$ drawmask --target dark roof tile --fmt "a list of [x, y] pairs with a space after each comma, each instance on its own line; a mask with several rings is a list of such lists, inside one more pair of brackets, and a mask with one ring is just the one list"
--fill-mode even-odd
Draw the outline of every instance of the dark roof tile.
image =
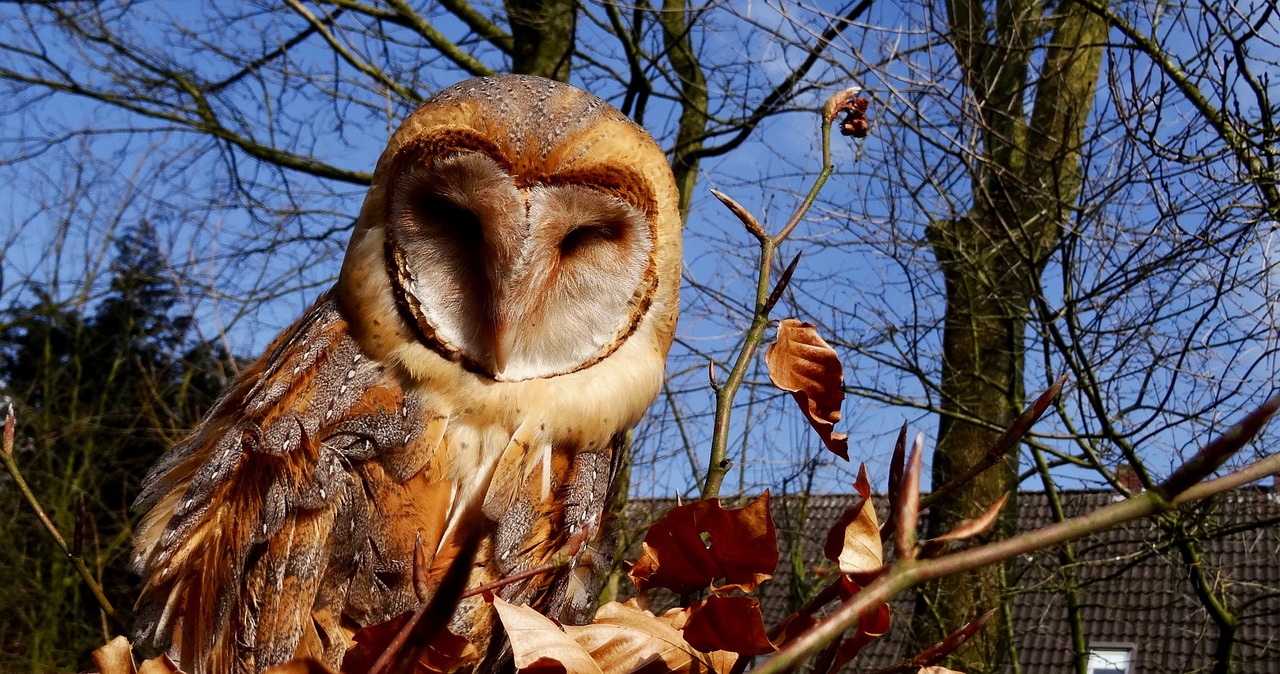
[[[1086, 638], [1093, 643], [1133, 643], [1137, 673], [1150, 674], [1199, 671], [1212, 660], [1217, 631], [1188, 580], [1187, 567], [1159, 524], [1145, 519], [1073, 543]], [[1202, 542], [1202, 563], [1215, 588], [1227, 591], [1240, 621], [1232, 671], [1241, 674], [1280, 672], [1280, 506], [1273, 492], [1244, 488], [1183, 510], [1182, 525], [1172, 533]], [[1067, 613], [1063, 592], [1065, 574], [1055, 549], [1024, 556], [1013, 564], [1009, 575], [1017, 580], [1013, 595], [1013, 616], [1021, 671], [1037, 674], [1073, 671]], [[774, 497], [773, 509], [783, 555], [775, 577], [758, 591], [768, 625], [779, 622], [799, 600], [797, 590], [822, 584], [809, 570], [829, 565], [821, 555], [826, 533], [844, 509], [857, 503], [856, 495], [812, 495], [806, 503], [797, 497]], [[901, 629], [871, 646], [849, 671], [870, 671], [902, 660]], [[1039, 491], [1018, 494], [1018, 529], [1029, 530], [1052, 522], [1047, 496]], [[1097, 491], [1061, 492], [1063, 510], [1069, 517], [1096, 510], [1114, 501], [1114, 493]], [[628, 521], [648, 525], [675, 503], [668, 500], [639, 500], [630, 504]], [[790, 545], [798, 545], [807, 571], [799, 584], [793, 584], [787, 553]], [[908, 620], [913, 598], [906, 596], [894, 600], [894, 620]], [[884, 502], [878, 503], [883, 522]]]

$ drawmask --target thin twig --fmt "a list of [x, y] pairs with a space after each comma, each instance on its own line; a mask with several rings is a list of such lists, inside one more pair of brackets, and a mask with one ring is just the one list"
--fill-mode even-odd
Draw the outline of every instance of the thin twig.
[[757, 274], [757, 287], [752, 320], [725, 382], [718, 387], [714, 387], [716, 402], [711, 448], [706, 477], [701, 490], [701, 498], [717, 498], [724, 478], [731, 466], [728, 460], [728, 444], [733, 403], [756, 352], [763, 341], [770, 314], [788, 283], [798, 261], [798, 255], [787, 268], [776, 288], [770, 288], [773, 258], [778, 246], [786, 240], [809, 210], [834, 168], [830, 150], [830, 129], [834, 118], [829, 112], [860, 91], [856, 86], [836, 94], [827, 103], [821, 116], [822, 168], [805, 198], [779, 233], [770, 237], [757, 218], [734, 199], [716, 190], [711, 191], [743, 224], [747, 230], [760, 244]]
[[0, 458], [21, 494], [32, 508], [41, 523], [54, 541], [71, 562], [78, 574], [87, 585], [105, 616], [115, 627], [122, 630], [127, 628], [106, 596], [100, 584], [81, 556], [73, 552], [55, 525], [45, 512], [22, 475], [14, 457], [14, 438], [15, 420], [13, 406], [10, 405], [6, 416], [4, 428], [3, 450], [0, 454]]
[[[793, 669], [858, 623], [858, 619], [897, 594], [925, 582], [1009, 560], [1020, 555], [1047, 548], [1115, 527], [1123, 523], [1159, 514], [1184, 504], [1225, 492], [1280, 472], [1280, 453], [1274, 454], [1228, 475], [1203, 482], [1221, 463], [1217, 460], [1240, 450], [1280, 407], [1280, 395], [1266, 402], [1174, 472], [1170, 479], [1156, 488], [1082, 516], [996, 542], [929, 560], [899, 560], [883, 575], [837, 609], [819, 625], [803, 634], [753, 671], [757, 674], [775, 674]], [[1190, 485], [1179, 491], [1173, 490], [1183, 485]]]

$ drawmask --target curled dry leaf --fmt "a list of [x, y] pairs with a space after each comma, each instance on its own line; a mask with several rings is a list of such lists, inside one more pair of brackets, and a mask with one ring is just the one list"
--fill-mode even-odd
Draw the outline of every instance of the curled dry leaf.
[[169, 658], [165, 655], [143, 661], [136, 669], [133, 660], [131, 643], [125, 636], [117, 636], [113, 640], [92, 652], [90, 657], [101, 674], [178, 674], [179, 670]]
[[954, 529], [923, 544], [921, 552], [921, 557], [932, 557], [944, 551], [947, 542], [963, 540], [985, 533], [996, 521], [1001, 510], [1010, 495], [1006, 493], [984, 512], [975, 518], [961, 521]]
[[138, 674], [179, 674], [179, 669], [167, 655], [162, 655], [161, 657], [146, 660], [138, 667]]
[[[951, 654], [989, 621], [997, 610], [993, 609], [949, 634], [943, 640], [924, 650], [909, 662], [909, 666], [922, 667], [927, 668]], [[951, 671], [939, 668], [943, 672]]]
[[853, 486], [862, 499], [859, 504], [847, 509], [828, 533], [824, 549], [825, 556], [838, 564], [841, 572], [845, 574], [863, 574], [879, 570], [883, 565], [883, 549], [877, 515], [871, 497], [871, 487], [864, 463]]
[[135, 674], [136, 670], [133, 661], [130, 642], [125, 636], [117, 636], [113, 640], [93, 651], [91, 655], [91, 659], [101, 674]]
[[628, 573], [639, 591], [654, 587], [667, 588], [680, 595], [703, 589], [723, 578], [725, 583], [712, 589], [721, 592], [737, 588], [748, 593], [773, 574], [778, 562], [776, 531], [769, 509], [769, 491], [741, 509], [724, 509], [717, 499], [696, 502], [674, 508], [648, 531], [642, 545], [643, 553]]
[[493, 604], [506, 631], [512, 648], [514, 663], [519, 672], [569, 672], [575, 674], [603, 674], [602, 670], [586, 649], [554, 622], [528, 606], [512, 604], [495, 596]]
[[843, 368], [834, 349], [816, 332], [815, 325], [788, 318], [780, 322], [775, 343], [766, 350], [765, 359], [771, 381], [780, 389], [792, 393], [805, 416], [829, 450], [848, 461], [848, 440], [846, 434], [834, 432], [834, 424], [840, 420], [843, 400]]
[[744, 596], [711, 596], [707, 600], [693, 604], [688, 609], [688, 618], [683, 631], [685, 637], [689, 644], [701, 652], [728, 651], [748, 655], [760, 655], [775, 652], [775, 648], [767, 636], [759, 603], [755, 598]]
[[690, 645], [676, 625], [688, 617], [686, 610], [677, 610], [661, 617], [641, 608], [633, 600], [626, 603], [612, 602], [601, 606], [592, 624], [585, 626], [566, 626], [564, 631], [589, 653], [602, 670], [609, 674], [628, 674], [632, 672], [669, 672], [677, 674], [712, 673], [727, 674], [736, 660], [736, 655], [724, 652], [703, 653]]

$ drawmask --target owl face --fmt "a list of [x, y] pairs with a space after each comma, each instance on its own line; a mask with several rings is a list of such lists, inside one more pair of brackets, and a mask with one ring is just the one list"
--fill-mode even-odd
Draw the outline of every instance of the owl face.
[[397, 311], [413, 338], [441, 356], [485, 377], [503, 382], [551, 377], [582, 370], [609, 356], [637, 330], [659, 291], [659, 241], [671, 227], [673, 187], [663, 153], [641, 129], [603, 102], [572, 87], [535, 78], [472, 79], [440, 93], [415, 113], [395, 135], [381, 161], [353, 243], [372, 235], [381, 235], [383, 264]]

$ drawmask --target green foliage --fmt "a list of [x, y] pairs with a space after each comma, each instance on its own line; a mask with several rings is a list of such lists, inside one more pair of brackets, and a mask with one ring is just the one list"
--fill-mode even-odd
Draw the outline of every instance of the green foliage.
[[[104, 296], [86, 306], [61, 302], [47, 288], [33, 288], [34, 301], [4, 307], [0, 323], [0, 391], [18, 408], [17, 460], [39, 501], [65, 537], [98, 572], [108, 598], [126, 615], [138, 590], [138, 580], [127, 568], [133, 517], [129, 507], [148, 468], [165, 449], [207, 409], [224, 383], [225, 354], [218, 348], [193, 336], [191, 316], [181, 314], [180, 296], [165, 271], [151, 228], [145, 223], [131, 229], [117, 241], [111, 281]], [[0, 620], [0, 671], [69, 671], [88, 667], [87, 653], [103, 643], [106, 627], [91, 596], [4, 474], [0, 484]]]

